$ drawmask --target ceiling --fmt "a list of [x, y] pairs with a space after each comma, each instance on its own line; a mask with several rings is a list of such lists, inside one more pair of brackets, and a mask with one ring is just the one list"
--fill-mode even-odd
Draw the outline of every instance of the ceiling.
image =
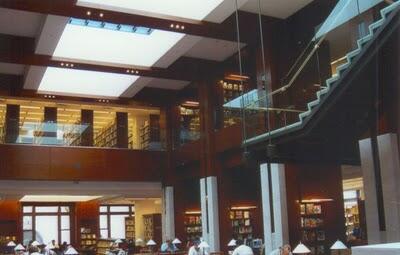
[[[228, 41], [153, 29], [148, 35], [138, 34], [134, 32], [123, 32], [101, 27], [92, 28], [87, 22], [83, 25], [70, 24], [70, 18], [0, 8], [0, 34], [30, 37], [36, 38], [35, 49], [36, 54], [50, 55], [56, 60], [130, 68], [168, 68], [181, 57], [187, 57], [221, 62], [225, 60], [237, 52], [237, 43]], [[54, 79], [56, 70], [50, 70], [43, 67], [4, 64], [0, 62], [0, 73], [19, 75], [24, 75], [24, 88], [42, 91], [41, 93], [86, 97], [103, 98], [130, 98], [146, 87], [179, 90], [188, 85], [190, 81], [169, 79], [151, 78], [142, 76], [136, 77], [132, 74], [116, 75], [107, 75], [103, 77], [101, 73], [90, 73], [80, 72], [71, 68], [64, 68], [58, 79]], [[202, 20], [217, 23], [221, 23], [235, 11], [235, 4], [230, 0], [202, 0], [200, 5], [200, 0], [171, 0], [168, 5], [158, 4], [156, 9], [147, 9], [150, 2], [159, 0], [141, 0], [135, 4], [141, 10], [134, 10], [135, 6], [129, 0], [116, 0], [108, 1], [106, 6], [101, 0], [79, 0], [78, 5], [104, 9], [160, 17], [174, 17], [178, 20], [193, 17], [192, 22], [197, 22]], [[286, 18], [313, 0], [262, 0], [262, 14], [280, 18]], [[237, 5], [240, 10], [254, 13], [258, 13], [258, 0], [237, 0]], [[245, 43], [239, 46], [244, 47]]]

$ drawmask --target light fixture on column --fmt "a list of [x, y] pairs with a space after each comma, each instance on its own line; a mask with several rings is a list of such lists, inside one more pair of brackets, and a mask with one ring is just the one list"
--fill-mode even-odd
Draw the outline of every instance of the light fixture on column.
[[305, 246], [305, 245], [300, 242], [292, 252], [294, 254], [308, 254], [312, 252]]
[[348, 248], [344, 243], [339, 240], [338, 240], [329, 248], [332, 250], [336, 250], [338, 251], [338, 255], [340, 255], [342, 250], [347, 250]]

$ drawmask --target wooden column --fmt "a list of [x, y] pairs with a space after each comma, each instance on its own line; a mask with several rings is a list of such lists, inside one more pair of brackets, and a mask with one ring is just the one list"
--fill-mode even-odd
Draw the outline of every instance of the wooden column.
[[81, 146], [93, 146], [93, 135], [94, 137], [93, 128], [93, 121], [94, 117], [93, 110], [88, 110], [82, 109], [81, 112], [81, 124], [84, 128], [84, 129], [81, 135]]
[[6, 109], [5, 130], [5, 142], [8, 143], [15, 143], [18, 137], [19, 133], [19, 126], [20, 110], [20, 106], [18, 105], [13, 105], [7, 104]]
[[55, 107], [45, 107], [44, 110], [44, 122], [45, 124], [43, 132], [43, 138], [47, 140], [43, 141], [46, 143], [50, 143], [52, 144], [58, 142], [55, 140], [57, 137], [57, 108]]
[[117, 147], [120, 148], [128, 148], [128, 116], [126, 112], [117, 112], [116, 115], [116, 123], [117, 127], [116, 131], [117, 141]]

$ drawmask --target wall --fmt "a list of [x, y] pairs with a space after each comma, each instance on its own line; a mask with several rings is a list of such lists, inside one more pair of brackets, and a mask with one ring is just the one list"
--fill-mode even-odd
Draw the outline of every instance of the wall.
[[80, 147], [71, 148], [44, 146], [20, 145], [10, 145], [0, 145], [0, 179], [7, 180], [54, 180], [93, 181], [161, 181], [161, 177], [163, 172], [164, 152], [142, 151], [137, 150], [115, 149], [84, 148]]
[[161, 214], [162, 210], [161, 209], [161, 200], [137, 200], [139, 201], [135, 201], [135, 226], [136, 238], [140, 238], [143, 239], [144, 233], [143, 215], [148, 214], [152, 214], [157, 213]]
[[291, 245], [297, 245], [300, 239], [300, 210], [298, 201], [306, 199], [332, 199], [333, 201], [324, 203], [323, 210], [325, 209], [325, 219], [324, 226], [326, 233], [326, 238], [330, 244], [338, 239], [345, 240], [345, 230], [344, 207], [341, 168], [339, 165], [317, 164], [285, 164], [287, 195], [288, 214], [289, 226], [289, 236]]

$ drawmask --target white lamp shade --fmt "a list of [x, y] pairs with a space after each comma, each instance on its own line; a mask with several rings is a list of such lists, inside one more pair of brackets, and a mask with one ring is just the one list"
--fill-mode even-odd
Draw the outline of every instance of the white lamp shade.
[[67, 255], [75, 255], [79, 254], [76, 249], [75, 250], [72, 246], [69, 248], [68, 249], [64, 254]]
[[152, 246], [156, 245], [156, 242], [154, 240], [150, 239], [146, 244], [148, 246]]
[[124, 242], [120, 239], [117, 239], [115, 242], [117, 244], [122, 243]]
[[207, 242], [203, 241], [199, 244], [199, 246], [197, 247], [204, 249], [210, 248], [209, 244]]
[[182, 242], [177, 238], [176, 238], [171, 242], [174, 244], [181, 244]]
[[8, 247], [12, 246], [12, 247], [16, 246], [15, 242], [13, 241], [9, 241], [11, 242], [8, 242], [7, 246], [10, 246]]
[[227, 246], [230, 247], [236, 246], [236, 240], [234, 239], [232, 239], [228, 244]]
[[39, 242], [35, 240], [36, 241], [33, 241], [31, 245], [34, 246], [38, 246], [41, 244]]
[[24, 251], [25, 249], [25, 248], [22, 244], [18, 244], [14, 249], [16, 251]]
[[296, 248], [291, 252], [294, 254], [306, 254], [311, 252], [304, 244], [300, 243], [298, 243], [300, 244], [296, 246]]
[[143, 243], [143, 240], [141, 238], [137, 238], [135, 241], [136, 245], [137, 244]]
[[344, 243], [339, 240], [337, 240], [331, 247], [330, 249], [333, 250], [347, 250], [348, 248]]

